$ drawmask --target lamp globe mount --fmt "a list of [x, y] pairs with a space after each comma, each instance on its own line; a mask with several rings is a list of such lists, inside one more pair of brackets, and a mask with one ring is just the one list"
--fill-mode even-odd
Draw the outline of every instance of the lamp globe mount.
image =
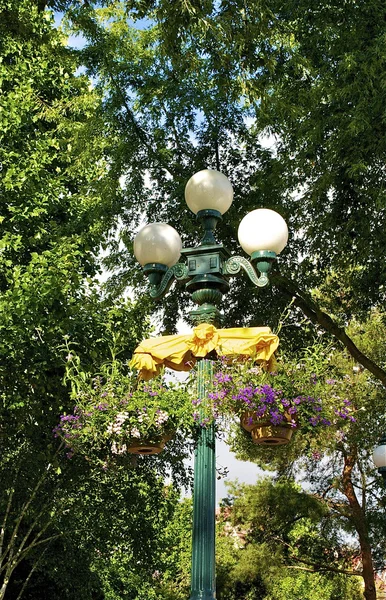
[[268, 283], [268, 272], [270, 271], [272, 263], [276, 260], [276, 256], [283, 250], [287, 243], [288, 239], [288, 228], [286, 223], [282, 216], [273, 210], [261, 208], [253, 210], [244, 217], [241, 222], [238, 229], [238, 236], [239, 242], [244, 251], [251, 256], [251, 261], [256, 267], [261, 274], [262, 286], [265, 281]]
[[217, 225], [217, 222], [222, 219], [222, 215], [230, 208], [233, 200], [233, 188], [228, 178], [217, 170], [205, 169], [194, 174], [187, 183], [185, 189], [185, 196], [186, 202], [191, 211], [197, 215], [197, 219], [202, 223], [204, 230], [204, 235], [200, 245], [211, 245], [216, 243], [213, 233]]
[[167, 223], [159, 222], [146, 225], [139, 231], [134, 240], [134, 253], [136, 258], [143, 268], [144, 272], [148, 277], [150, 282], [153, 286], [157, 286], [168, 269], [177, 263], [180, 257], [182, 248], [182, 241], [177, 231]]

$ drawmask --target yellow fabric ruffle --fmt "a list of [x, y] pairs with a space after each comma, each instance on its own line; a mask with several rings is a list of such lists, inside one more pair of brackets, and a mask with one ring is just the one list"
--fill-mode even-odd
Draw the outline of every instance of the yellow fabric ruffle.
[[179, 371], [189, 371], [194, 365], [197, 358], [204, 357], [215, 349], [219, 356], [242, 355], [248, 357], [254, 357], [256, 361], [270, 361], [279, 343], [279, 338], [267, 327], [217, 329], [212, 325], [204, 323], [196, 327], [191, 334], [164, 336], [144, 340], [136, 349], [130, 364], [131, 367], [139, 371], [141, 379], [148, 380], [157, 375], [163, 366]]

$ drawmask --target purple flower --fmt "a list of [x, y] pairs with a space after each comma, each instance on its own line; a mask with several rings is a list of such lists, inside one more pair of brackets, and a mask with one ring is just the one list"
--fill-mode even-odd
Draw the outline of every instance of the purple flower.
[[272, 404], [275, 402], [276, 394], [274, 390], [267, 383], [260, 388], [260, 392], [264, 397], [265, 395], [265, 401], [262, 397], [262, 401], [264, 401], [268, 404]]
[[326, 384], [330, 385], [334, 385], [338, 382], [336, 380], [332, 379], [327, 379], [326, 382]]
[[220, 372], [215, 375], [215, 379], [216, 379], [218, 383], [228, 383], [232, 382], [232, 378], [230, 375]]
[[272, 411], [270, 415], [270, 420], [274, 425], [278, 425], [283, 422], [284, 418], [282, 414], [281, 414], [277, 411]]
[[311, 417], [309, 420], [312, 426], [314, 426], [314, 427], [318, 425], [319, 421], [319, 417], [317, 416], [313, 416], [315, 417]]
[[346, 409], [338, 410], [337, 409], [334, 411], [336, 415], [343, 419], [346, 419], [348, 415], [348, 411]]

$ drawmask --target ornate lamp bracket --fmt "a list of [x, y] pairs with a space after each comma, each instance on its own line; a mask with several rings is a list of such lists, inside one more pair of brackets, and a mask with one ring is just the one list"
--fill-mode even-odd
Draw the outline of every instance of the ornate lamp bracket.
[[[224, 274], [231, 276], [237, 275], [242, 268], [248, 276], [252, 283], [258, 287], [263, 287], [267, 286], [269, 282], [268, 273], [272, 263], [276, 256], [273, 252], [263, 254], [261, 251], [259, 258], [252, 256], [257, 265], [260, 274], [257, 273], [255, 267], [246, 258], [239, 256], [234, 256], [226, 260]], [[256, 261], [256, 258], [261, 259]]]
[[169, 268], [163, 265], [156, 263], [151, 263], [144, 266], [143, 271], [148, 277], [151, 285], [150, 292], [150, 296], [154, 299], [158, 300], [165, 296], [168, 291], [175, 280], [184, 282], [189, 280], [187, 265], [183, 263], [178, 263]]

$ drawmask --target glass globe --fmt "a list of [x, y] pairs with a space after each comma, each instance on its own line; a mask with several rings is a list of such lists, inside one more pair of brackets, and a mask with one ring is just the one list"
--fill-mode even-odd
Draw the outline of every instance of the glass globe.
[[150, 263], [159, 263], [170, 267], [177, 263], [181, 254], [182, 242], [178, 232], [172, 227], [166, 223], [155, 223], [149, 224], [142, 228], [136, 236], [134, 240], [134, 253], [139, 263], [143, 266]]
[[378, 446], [374, 449], [373, 454], [373, 460], [377, 468], [386, 467], [386, 439], [384, 444], [382, 444], [383, 440], [381, 440], [381, 445]]
[[260, 251], [270, 251], [278, 254], [283, 250], [287, 243], [288, 239], [288, 230], [285, 220], [276, 212], [269, 209], [256, 209], [247, 214], [242, 220], [238, 229], [238, 238], [241, 246], [247, 254], [252, 255], [252, 253]]
[[230, 208], [233, 198], [233, 188], [228, 178], [223, 174], [216, 170], [205, 169], [196, 173], [190, 178], [185, 187], [185, 196], [186, 202], [191, 211], [196, 214], [202, 210], [215, 210], [223, 214]]

